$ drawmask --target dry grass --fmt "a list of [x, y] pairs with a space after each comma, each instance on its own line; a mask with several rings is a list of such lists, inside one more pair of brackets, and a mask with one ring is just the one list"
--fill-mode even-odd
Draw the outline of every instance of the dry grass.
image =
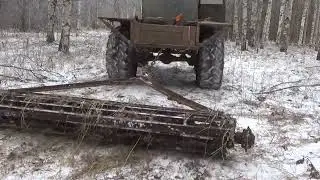
[[84, 166], [73, 174], [71, 175], [69, 179], [78, 179], [82, 177], [92, 177], [98, 174], [106, 172], [116, 168], [120, 168], [126, 164], [126, 166], [133, 166], [138, 164], [145, 159], [145, 152], [137, 151], [131, 153], [129, 158], [128, 153], [130, 150], [126, 148], [119, 148], [118, 151], [110, 153], [105, 154], [91, 153], [86, 153], [81, 156], [81, 162], [84, 162], [85, 164]]

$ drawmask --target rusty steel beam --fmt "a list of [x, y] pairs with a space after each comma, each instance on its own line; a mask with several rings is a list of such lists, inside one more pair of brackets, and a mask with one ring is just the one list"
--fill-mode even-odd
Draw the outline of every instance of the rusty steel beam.
[[3, 92], [18, 93], [25, 93], [42, 92], [60, 90], [64, 90], [80, 88], [93, 87], [95, 87], [107, 85], [124, 85], [136, 83], [139, 82], [135, 78], [131, 79], [128, 79], [124, 80], [118, 79], [120, 80], [110, 80], [92, 81], [76, 83], [62, 84], [49, 86], [45, 86], [35, 87], [25, 88], [11, 89], [3, 90]]

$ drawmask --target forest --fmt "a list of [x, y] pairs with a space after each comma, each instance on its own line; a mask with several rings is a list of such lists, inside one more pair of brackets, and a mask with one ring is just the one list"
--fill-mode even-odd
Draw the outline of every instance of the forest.
[[[316, 0], [226, 0], [226, 20], [233, 25], [228, 31], [225, 37], [239, 44], [242, 50], [246, 50], [249, 47], [263, 48], [265, 41], [271, 41], [275, 42], [279, 45], [280, 51], [286, 52], [289, 44], [310, 46], [318, 50], [319, 43], [320, 15], [320, 1]], [[46, 31], [50, 17], [47, 12], [50, 11], [50, 3], [56, 2], [55, 19], [54, 19], [56, 26], [53, 31], [60, 31], [63, 20], [63, 4], [67, 2], [62, 0], [51, 1], [43, 0], [0, 0], [0, 18], [1, 28], [11, 28], [25, 32], [30, 31]], [[70, 19], [72, 32], [81, 29], [79, 28], [90, 29], [104, 28], [103, 24], [99, 22], [98, 17], [103, 16], [124, 17], [128, 18], [140, 15], [140, 1], [126, 0], [71, 0]]]

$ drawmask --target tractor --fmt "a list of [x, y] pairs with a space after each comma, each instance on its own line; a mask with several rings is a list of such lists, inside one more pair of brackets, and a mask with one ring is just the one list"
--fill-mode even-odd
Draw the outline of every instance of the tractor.
[[[176, 61], [186, 61], [189, 65], [194, 66], [197, 84], [200, 88], [217, 90], [221, 88], [223, 76], [224, 64], [224, 40], [223, 31], [231, 24], [225, 23], [225, 0], [142, 0], [142, 15], [131, 18], [98, 17], [100, 20], [112, 30], [107, 43], [106, 58], [106, 67], [108, 75], [110, 79], [127, 79], [136, 76], [138, 66], [144, 66], [150, 61], [158, 60], [166, 64]], [[118, 26], [113, 25], [118, 23]]]

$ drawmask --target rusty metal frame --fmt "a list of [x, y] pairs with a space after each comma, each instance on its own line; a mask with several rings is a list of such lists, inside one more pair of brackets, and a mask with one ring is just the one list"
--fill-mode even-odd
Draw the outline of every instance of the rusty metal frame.
[[[0, 125], [10, 123], [15, 123], [22, 128], [28, 128], [31, 121], [37, 124], [46, 124], [50, 127], [61, 126], [77, 126], [78, 130], [84, 127], [96, 131], [100, 129], [103, 131], [110, 130], [123, 131], [129, 135], [135, 133], [155, 136], [160, 135], [168, 136], [164, 143], [165, 144], [176, 138], [183, 138], [184, 142], [193, 141], [192, 143], [186, 146], [191, 146], [195, 143], [202, 144], [200, 151], [210, 156], [212, 152], [220, 151], [223, 152], [228, 148], [232, 148], [235, 143], [239, 143], [246, 150], [254, 145], [255, 138], [250, 128], [243, 130], [243, 132], [235, 132], [236, 120], [229, 115], [219, 111], [213, 111], [209, 112], [205, 111], [170, 108], [116, 102], [91, 99], [48, 94], [2, 93], [0, 96]], [[13, 119], [9, 122], [7, 119]]]
[[137, 22], [139, 21], [131, 20], [130, 33], [131, 40], [137, 47], [158, 48], [182, 49], [198, 50], [197, 38], [198, 40], [197, 33], [197, 26], [186, 26], [168, 25], [150, 24]]

